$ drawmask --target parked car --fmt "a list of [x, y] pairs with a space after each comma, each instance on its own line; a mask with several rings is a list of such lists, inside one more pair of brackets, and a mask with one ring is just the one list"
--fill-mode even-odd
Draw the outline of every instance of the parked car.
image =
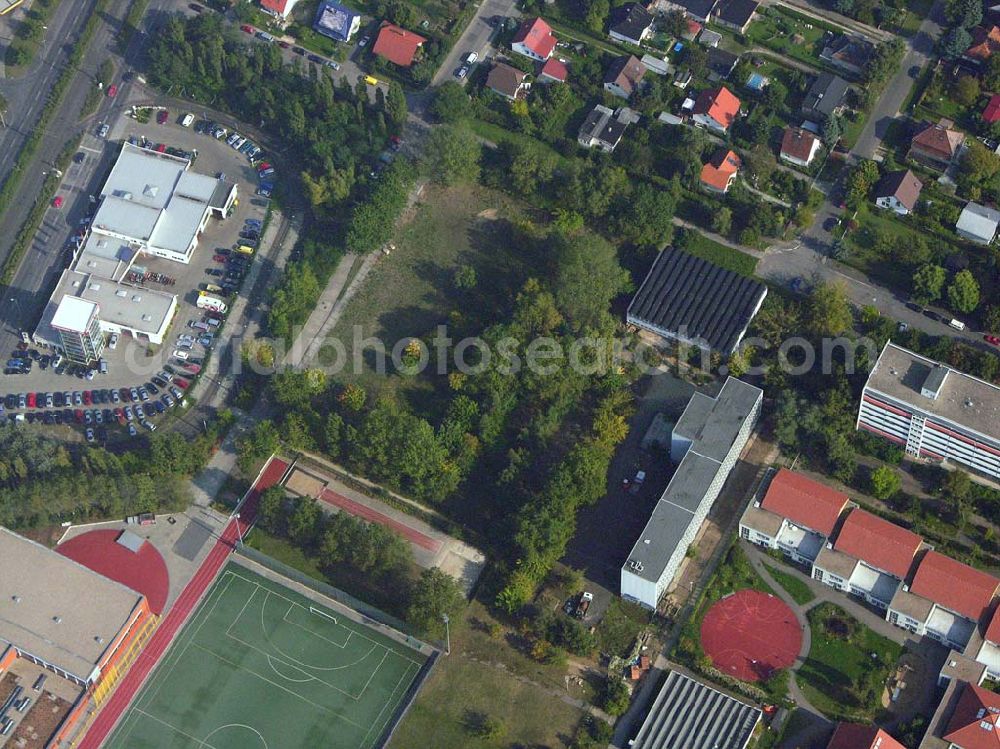
[[1000, 337], [994, 335], [986, 334], [983, 339], [988, 343], [994, 346], [1000, 346]]
[[240, 25], [240, 30], [248, 34], [255, 34], [255, 29], [251, 26], [246, 24]]
[[185, 351], [180, 349], [173, 350], [172, 356], [177, 359], [182, 361], [186, 361], [189, 357], [189, 353]]
[[169, 114], [168, 110], [164, 109], [158, 111], [156, 118], [158, 124], [164, 124], [168, 121]]

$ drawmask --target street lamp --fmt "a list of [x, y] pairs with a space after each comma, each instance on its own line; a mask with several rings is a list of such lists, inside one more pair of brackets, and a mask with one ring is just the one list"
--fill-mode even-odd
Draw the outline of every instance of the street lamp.
[[234, 514], [234, 518], [236, 521], [236, 527], [238, 542], [238, 546], [243, 546], [242, 531], [241, 532], [240, 520], [241, 516], [239, 512]]
[[449, 628], [450, 619], [447, 613], [442, 614], [442, 618], [446, 628], [446, 655], [450, 655], [450, 626]]

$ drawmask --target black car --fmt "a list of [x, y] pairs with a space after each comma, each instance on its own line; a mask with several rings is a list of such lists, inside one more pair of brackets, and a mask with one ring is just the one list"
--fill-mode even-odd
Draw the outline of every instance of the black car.
[[158, 376], [151, 377], [153, 383], [154, 383], [160, 387], [166, 387], [166, 384], [164, 380]]
[[293, 52], [298, 55], [303, 56], [307, 53], [306, 52], [303, 48], [299, 47], [293, 47]]
[[939, 322], [945, 322], [947, 321], [945, 317], [932, 310], [924, 310], [923, 315], [928, 318]]
[[919, 313], [923, 313], [925, 309], [918, 304], [913, 302], [908, 302], [904, 305], [912, 311]]
[[314, 54], [310, 54], [307, 59], [313, 62], [318, 63], [323, 63], [323, 59], [320, 57]]
[[62, 411], [56, 411], [52, 413], [54, 423], [58, 425], [62, 424], [64, 419]]
[[220, 269], [210, 268], [205, 271], [207, 275], [214, 276], [221, 276], [225, 273]]
[[54, 414], [51, 412], [45, 412], [43, 418], [45, 424], [50, 425], [54, 424], [55, 422]]

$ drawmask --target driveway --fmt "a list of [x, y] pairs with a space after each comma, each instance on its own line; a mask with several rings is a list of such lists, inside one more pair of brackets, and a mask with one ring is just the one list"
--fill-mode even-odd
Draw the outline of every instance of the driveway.
[[882, 96], [876, 104], [852, 151], [852, 155], [857, 158], [872, 159], [886, 134], [889, 124], [896, 116], [924, 66], [935, 57], [934, 50], [936, 43], [942, 32], [943, 13], [941, 0], [937, 0], [915, 36], [908, 40], [908, 49], [896, 73], [887, 85]]
[[455, 72], [470, 52], [476, 52], [481, 60], [485, 59], [488, 46], [494, 31], [490, 21], [495, 14], [504, 17], [517, 17], [521, 14], [515, 8], [515, 0], [483, 0], [476, 13], [439, 68], [432, 81], [432, 86], [439, 86], [453, 77]]

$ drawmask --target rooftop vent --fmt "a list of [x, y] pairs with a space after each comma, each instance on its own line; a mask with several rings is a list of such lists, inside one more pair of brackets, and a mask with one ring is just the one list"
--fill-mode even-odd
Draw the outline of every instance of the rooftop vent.
[[21, 599], [22, 598], [18, 595], [14, 595], [13, 594], [12, 599], [14, 603], [20, 603]]
[[143, 314], [142, 316], [142, 320], [146, 322], [150, 322], [152, 321], [152, 317], [151, 316], [147, 314]]
[[945, 383], [949, 370], [946, 366], [936, 365], [930, 369], [924, 381], [921, 386], [921, 394], [929, 399], [936, 400], [939, 396]]
[[95, 291], [99, 291], [101, 287], [99, 283], [91, 283], [89, 287], [91, 290]]
[[104, 639], [102, 636], [98, 635], [94, 638], [98, 644], [102, 644], [104, 643]]
[[120, 289], [116, 291], [116, 296], [121, 297], [119, 298], [124, 298], [127, 296], [127, 292], [124, 290]]
[[57, 624], [62, 622], [62, 620], [61, 616], [57, 615], [52, 618], [53, 622], [57, 623]]
[[133, 295], [132, 297], [132, 301], [136, 303], [140, 302], [142, 298], [141, 295]]

